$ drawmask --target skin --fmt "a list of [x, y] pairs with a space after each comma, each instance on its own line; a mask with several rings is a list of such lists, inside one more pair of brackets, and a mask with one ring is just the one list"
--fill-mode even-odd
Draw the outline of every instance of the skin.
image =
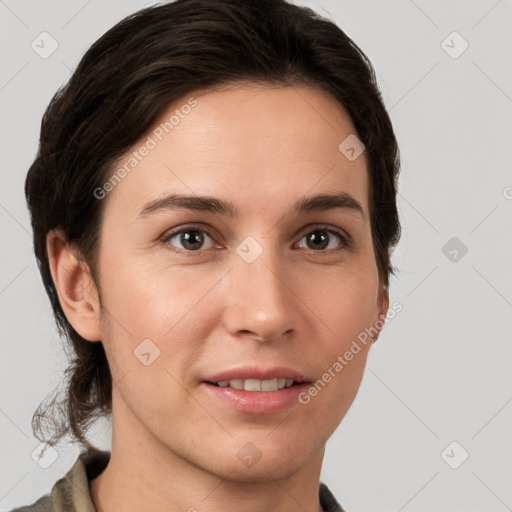
[[[160, 120], [165, 120], [192, 95], [199, 102], [105, 198], [98, 262], [99, 289], [59, 229], [49, 233], [47, 241], [52, 273], [65, 314], [75, 329], [88, 341], [103, 342], [113, 378], [112, 455], [108, 467], [89, 486], [97, 510], [199, 511], [319, 511], [318, 489], [325, 444], [351, 406], [360, 385], [371, 343], [367, 344], [307, 405], [298, 404], [272, 415], [259, 415], [237, 412], [206, 393], [200, 381], [209, 374], [246, 365], [290, 367], [317, 381], [360, 334], [386, 315], [389, 304], [387, 291], [379, 281], [369, 222], [367, 155], [350, 162], [338, 149], [340, 142], [356, 131], [347, 113], [328, 94], [305, 86], [281, 87], [246, 84], [190, 94], [169, 107]], [[143, 206], [171, 192], [212, 196], [232, 201], [241, 212], [238, 218], [209, 212], [166, 209], [138, 218]], [[347, 192], [362, 205], [365, 216], [346, 208], [295, 215], [292, 208], [300, 197], [339, 191]], [[201, 249], [190, 249], [179, 235], [166, 240], [164, 235], [193, 223], [192, 229], [207, 229]], [[160, 355], [147, 367], [133, 354], [141, 341], [149, 338], [160, 349]], [[262, 247], [262, 253], [249, 265], [235, 250], [248, 235]], [[241, 463], [236, 453], [250, 441], [263, 455], [251, 468]], [[351, 244], [347, 247], [336, 234], [317, 227], [321, 223], [350, 235]], [[329, 240], [320, 250], [309, 240], [318, 228]]]

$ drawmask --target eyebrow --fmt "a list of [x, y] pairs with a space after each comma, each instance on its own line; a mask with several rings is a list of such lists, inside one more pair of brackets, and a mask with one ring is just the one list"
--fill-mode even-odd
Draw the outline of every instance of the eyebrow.
[[[209, 196], [191, 196], [174, 193], [150, 202], [143, 207], [139, 214], [139, 218], [143, 218], [152, 213], [163, 210], [183, 209], [215, 213], [229, 216], [234, 218], [240, 216], [240, 211], [234, 203], [226, 200]], [[327, 211], [335, 209], [341, 209], [358, 213], [365, 222], [366, 220], [366, 215], [363, 207], [354, 197], [344, 191], [332, 194], [321, 194], [313, 196], [305, 196], [299, 199], [295, 204], [292, 211], [297, 214]]]

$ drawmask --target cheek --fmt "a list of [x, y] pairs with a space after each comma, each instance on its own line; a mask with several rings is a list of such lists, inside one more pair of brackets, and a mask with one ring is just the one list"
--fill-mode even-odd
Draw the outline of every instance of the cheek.
[[[151, 265], [144, 261], [120, 262], [115, 272], [104, 279], [104, 300], [117, 314], [120, 320], [133, 335], [149, 337], [150, 334], [160, 337], [182, 321], [196, 308], [202, 296], [215, 283], [214, 279], [209, 279], [207, 274], [194, 271], [192, 267], [172, 267], [159, 264]], [[196, 321], [201, 318], [195, 315]]]
[[[106, 325], [104, 343], [114, 382], [119, 382], [118, 390], [126, 404], [142, 418], [155, 422], [154, 429], [168, 421], [167, 415], [171, 409], [175, 413], [194, 406], [180, 384], [185, 380], [192, 361], [197, 358], [207, 332], [207, 315], [196, 311], [197, 305], [209, 283], [202, 285], [200, 280], [194, 278], [191, 272], [182, 272], [178, 269], [144, 268], [118, 260], [115, 272], [103, 275], [102, 298], [105, 308], [104, 321]], [[159, 410], [163, 416], [156, 422]]]
[[103, 276], [102, 299], [107, 313], [103, 316], [107, 325], [105, 340], [114, 358], [112, 372], [116, 371], [122, 374], [134, 365], [141, 365], [133, 356], [147, 347], [151, 353], [159, 354], [154, 364], [159, 367], [172, 368], [178, 378], [183, 379], [182, 369], [189, 368], [191, 363], [198, 357], [205, 340], [219, 317], [218, 310], [220, 303], [214, 289], [219, 277], [208, 272], [200, 272], [192, 266], [173, 267], [158, 265], [148, 265], [144, 262], [119, 262], [115, 272]]
[[[319, 327], [313, 351], [310, 345], [303, 356], [314, 361], [318, 372], [315, 383], [307, 390], [300, 403], [310, 411], [321, 413], [326, 419], [326, 423], [335, 428], [347, 412], [357, 393], [362, 379], [371, 343], [365, 329], [371, 326], [375, 310], [374, 297], [375, 291], [373, 279], [362, 279], [355, 274], [343, 273], [343, 279], [323, 278], [316, 279], [317, 287], [308, 287], [309, 292], [303, 291], [303, 297], [307, 297], [308, 304], [320, 321], [316, 322]], [[316, 423], [313, 415], [304, 419], [309, 428], [314, 428]]]
[[304, 282], [299, 291], [299, 295], [324, 325], [327, 338], [338, 340], [338, 343], [330, 343], [332, 347], [340, 351], [349, 340], [354, 339], [367, 327], [371, 325], [374, 320], [377, 303], [378, 283], [376, 270], [369, 266], [361, 268], [348, 267], [340, 267], [337, 271], [328, 270], [317, 272], [313, 278], [309, 277], [309, 282]]
[[315, 337], [315, 349], [304, 356], [314, 359], [319, 370], [319, 381], [310, 398], [320, 407], [334, 416], [341, 414], [348, 409], [357, 392], [363, 375], [371, 342], [365, 330], [373, 325], [376, 308], [377, 281], [370, 268], [363, 272], [341, 271], [336, 275], [327, 272], [323, 275], [316, 275], [315, 286], [303, 285], [301, 295], [316, 318], [315, 323], [319, 326], [318, 333]]

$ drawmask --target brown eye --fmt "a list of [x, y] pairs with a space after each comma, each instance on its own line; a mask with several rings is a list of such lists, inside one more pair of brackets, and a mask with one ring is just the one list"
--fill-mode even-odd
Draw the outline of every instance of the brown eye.
[[315, 251], [322, 251], [329, 249], [335, 250], [348, 245], [347, 242], [346, 237], [344, 236], [336, 230], [320, 227], [305, 234], [301, 239], [305, 239], [307, 247], [305, 248]]
[[[187, 228], [170, 234], [165, 238], [165, 242], [171, 245], [182, 244], [177, 248], [186, 251], [197, 251], [203, 249], [208, 249], [202, 246], [208, 238], [212, 243], [213, 241], [210, 236], [203, 230], [196, 228]], [[177, 241], [172, 242], [173, 238]]]

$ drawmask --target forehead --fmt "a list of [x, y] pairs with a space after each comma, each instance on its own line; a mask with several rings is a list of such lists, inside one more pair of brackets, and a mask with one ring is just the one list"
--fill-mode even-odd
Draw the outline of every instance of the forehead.
[[270, 200], [285, 201], [283, 194], [301, 196], [313, 193], [344, 190], [357, 197], [367, 210], [367, 179], [366, 156], [363, 152], [356, 160], [349, 160], [340, 149], [340, 144], [357, 133], [349, 116], [334, 98], [322, 91], [304, 86], [280, 87], [252, 84], [246, 84], [193, 92], [175, 101], [164, 111], [148, 133], [114, 166], [113, 173], [124, 167], [123, 177], [108, 195], [109, 208], [121, 208], [127, 212], [174, 190], [190, 194], [237, 198], [241, 209], [261, 208]]

